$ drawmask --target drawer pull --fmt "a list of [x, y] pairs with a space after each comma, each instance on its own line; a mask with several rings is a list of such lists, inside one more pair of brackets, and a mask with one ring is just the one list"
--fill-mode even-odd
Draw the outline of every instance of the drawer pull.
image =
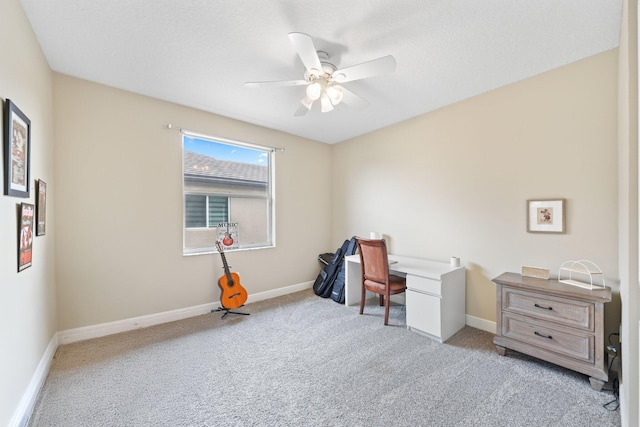
[[552, 339], [552, 336], [548, 335], [544, 335], [539, 333], [540, 332], [534, 331], [534, 334], [541, 337], [549, 339]]
[[539, 308], [547, 310], [553, 310], [553, 308], [552, 307], [548, 307], [542, 306], [536, 303], [533, 305], [537, 308]]

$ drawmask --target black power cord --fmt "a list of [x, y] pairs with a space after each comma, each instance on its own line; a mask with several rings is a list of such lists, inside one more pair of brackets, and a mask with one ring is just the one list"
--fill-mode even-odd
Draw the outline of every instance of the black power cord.
[[[603, 391], [610, 391], [614, 394], [614, 399], [608, 402], [603, 405], [604, 408], [610, 411], [614, 411], [618, 410], [620, 405], [619, 398], [619, 381], [616, 374], [616, 376], [613, 380], [612, 389], [607, 389]], [[618, 348], [611, 341], [611, 336], [618, 336], [619, 338], [619, 333], [611, 333], [608, 337], [609, 345], [607, 346], [607, 350], [614, 353], [614, 357], [610, 361], [608, 369], [608, 375], [611, 375], [612, 366], [618, 354]]]

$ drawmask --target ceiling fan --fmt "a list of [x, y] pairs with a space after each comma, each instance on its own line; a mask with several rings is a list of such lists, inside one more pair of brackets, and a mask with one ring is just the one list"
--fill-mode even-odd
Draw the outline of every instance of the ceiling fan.
[[396, 62], [393, 56], [389, 55], [345, 68], [339, 69], [333, 64], [329, 62], [329, 56], [326, 52], [317, 51], [310, 35], [292, 31], [288, 36], [305, 67], [304, 78], [297, 80], [246, 82], [245, 86], [249, 87], [270, 86], [306, 86], [305, 96], [301, 100], [301, 105], [294, 115], [301, 116], [310, 111], [315, 101], [319, 100], [321, 112], [331, 112], [337, 104], [343, 103], [352, 107], [358, 108], [368, 105], [367, 101], [345, 88], [343, 84], [351, 81], [363, 79], [392, 72], [396, 69]]

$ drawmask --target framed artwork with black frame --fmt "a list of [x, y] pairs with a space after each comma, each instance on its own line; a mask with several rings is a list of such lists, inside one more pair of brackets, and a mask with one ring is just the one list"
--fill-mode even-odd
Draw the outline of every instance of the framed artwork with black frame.
[[30, 129], [31, 123], [25, 114], [8, 98], [5, 103], [4, 126], [4, 194], [17, 197], [26, 198], [30, 197], [30, 143], [31, 133]]
[[36, 183], [36, 224], [36, 236], [40, 236], [45, 235], [46, 229], [46, 189], [47, 187], [45, 182], [41, 180], [37, 180]]
[[22, 203], [19, 206], [19, 219], [18, 242], [18, 273], [32, 265], [32, 256], [33, 234], [35, 213], [34, 204]]
[[527, 200], [527, 231], [537, 233], [565, 233], [565, 199], [549, 199], [545, 200]]

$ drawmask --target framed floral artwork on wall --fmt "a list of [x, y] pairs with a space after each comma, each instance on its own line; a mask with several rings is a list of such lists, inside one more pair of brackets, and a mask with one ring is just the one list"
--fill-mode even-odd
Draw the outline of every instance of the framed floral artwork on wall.
[[549, 200], [527, 200], [527, 231], [539, 233], [565, 233], [565, 199], [553, 199]]

